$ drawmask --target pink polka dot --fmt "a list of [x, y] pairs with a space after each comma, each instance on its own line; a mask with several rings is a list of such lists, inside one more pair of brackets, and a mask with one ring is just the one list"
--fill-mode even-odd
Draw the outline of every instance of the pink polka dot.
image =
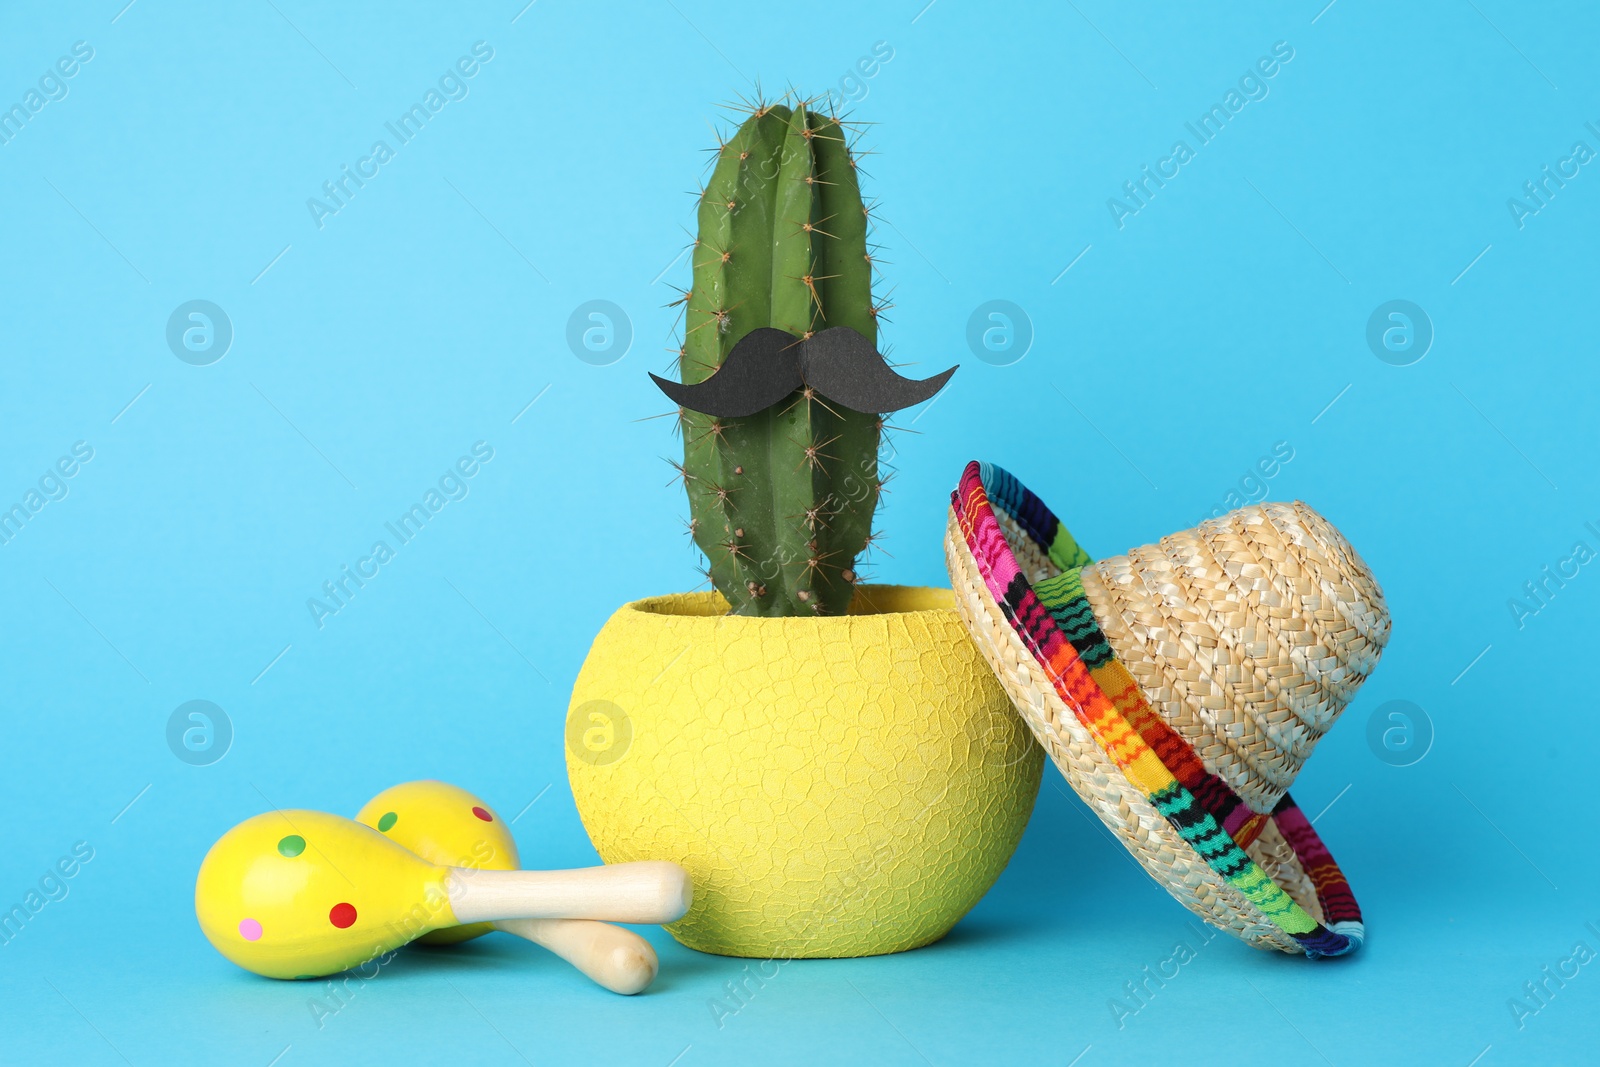
[[479, 806], [472, 807], [472, 813], [479, 819], [486, 822], [493, 822], [493, 816], [485, 809]]
[[251, 918], [244, 918], [238, 925], [240, 935], [248, 941], [257, 941], [262, 935], [262, 927], [258, 920]]

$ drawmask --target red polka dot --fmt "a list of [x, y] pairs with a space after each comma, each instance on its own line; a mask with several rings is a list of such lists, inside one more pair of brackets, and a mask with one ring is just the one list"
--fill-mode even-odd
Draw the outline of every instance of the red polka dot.
[[346, 902], [341, 902], [333, 907], [329, 913], [329, 921], [336, 927], [342, 929], [348, 928], [356, 922], [357, 914], [354, 906]]
[[489, 811], [479, 806], [474, 806], [472, 809], [473, 814], [479, 819], [486, 822], [493, 822], [493, 816]]

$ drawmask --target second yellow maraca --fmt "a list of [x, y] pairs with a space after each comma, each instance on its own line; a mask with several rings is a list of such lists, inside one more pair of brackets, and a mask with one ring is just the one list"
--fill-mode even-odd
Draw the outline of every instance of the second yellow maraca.
[[[507, 824], [481, 799], [459, 787], [435, 780], [420, 780], [397, 785], [377, 795], [362, 808], [355, 818], [433, 863], [460, 868], [465, 879], [469, 869], [510, 870], [520, 867], [517, 847]], [[554, 919], [506, 919], [436, 930], [420, 937], [422, 943], [445, 944], [463, 941], [497, 929], [523, 938], [554, 952], [606, 989], [626, 995], [641, 992], [658, 974], [658, 957], [649, 943], [633, 932], [596, 920], [558, 918]]]

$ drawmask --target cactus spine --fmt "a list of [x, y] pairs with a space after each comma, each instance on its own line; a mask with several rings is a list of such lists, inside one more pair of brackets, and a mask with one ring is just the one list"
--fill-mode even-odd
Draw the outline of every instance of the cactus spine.
[[[839, 121], [801, 103], [757, 106], [721, 149], [699, 204], [692, 287], [686, 297], [685, 336], [679, 359], [680, 380], [691, 385], [713, 375], [735, 343], [755, 328], [774, 327], [804, 339], [819, 329], [847, 325], [876, 343], [876, 311], [871, 299], [872, 262], [866, 245], [868, 215], [859, 191], [855, 165]], [[679, 415], [684, 444], [683, 475], [691, 508], [691, 533], [708, 560], [710, 578], [737, 614], [761, 616], [843, 614], [855, 591], [857, 558], [871, 539], [872, 518], [881, 489], [877, 458], [883, 419], [834, 405], [806, 388], [767, 410], [743, 418], [721, 418], [685, 410]]]

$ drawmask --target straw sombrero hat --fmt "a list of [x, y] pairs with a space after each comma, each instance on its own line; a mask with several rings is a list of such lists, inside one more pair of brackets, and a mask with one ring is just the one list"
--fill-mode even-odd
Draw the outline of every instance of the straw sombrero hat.
[[1381, 591], [1366, 565], [1337, 530], [1303, 502], [1254, 504], [1115, 558], [1094, 562], [1040, 499], [1000, 467], [972, 462], [953, 495], [945, 546], [958, 612], [1019, 711], [1067, 780], [1153, 877], [1200, 918], [1254, 945], [1317, 958], [1352, 953], [1365, 938], [1361, 912], [1341, 871], [1287, 791], [1306, 758], [1372, 670], [1390, 633], [1390, 622]]

